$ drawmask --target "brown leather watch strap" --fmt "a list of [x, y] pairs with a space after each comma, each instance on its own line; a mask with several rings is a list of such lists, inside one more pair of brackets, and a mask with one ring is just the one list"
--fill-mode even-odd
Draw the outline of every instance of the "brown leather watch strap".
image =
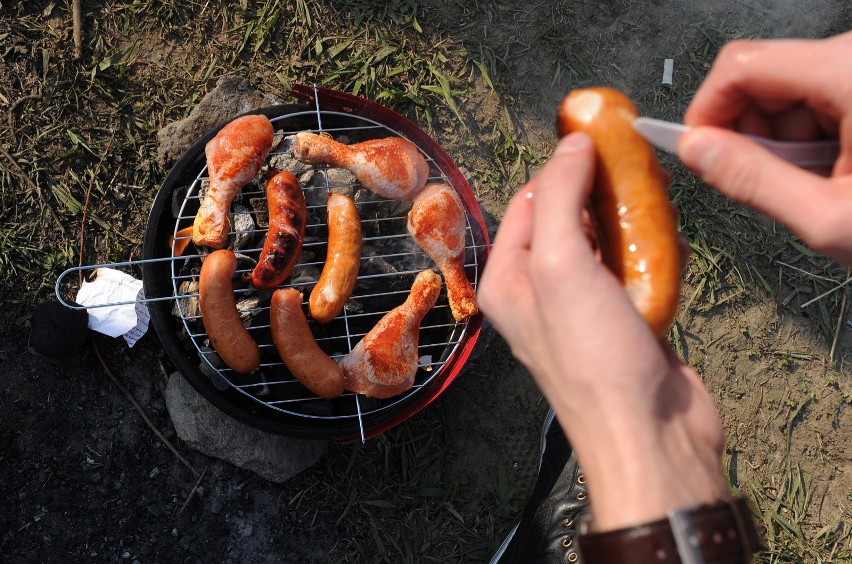
[[754, 527], [750, 509], [744, 498], [672, 512], [669, 518], [633, 527], [599, 533], [588, 533], [581, 528], [578, 537], [579, 550], [585, 564], [655, 563], [660, 564], [729, 564], [750, 562], [753, 552], [759, 548], [759, 541]]

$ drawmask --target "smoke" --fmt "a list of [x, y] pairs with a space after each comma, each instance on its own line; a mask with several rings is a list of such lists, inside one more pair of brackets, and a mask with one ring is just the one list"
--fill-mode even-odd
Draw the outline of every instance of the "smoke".
[[[721, 0], [717, 1], [671, 0], [566, 0], [539, 2], [534, 0], [521, 19], [500, 17], [500, 8], [491, 3], [480, 3], [478, 19], [488, 22], [487, 33], [476, 39], [491, 44], [501, 55], [498, 70], [509, 95], [518, 102], [529, 140], [555, 138], [554, 124], [555, 108], [570, 89], [589, 85], [608, 85], [622, 90], [632, 98], [641, 112], [665, 119], [681, 120], [692, 93], [702, 82], [721, 46], [734, 39], [789, 38], [821, 38], [850, 29], [850, 0]], [[665, 59], [674, 60], [674, 80], [671, 86], [661, 84]]]

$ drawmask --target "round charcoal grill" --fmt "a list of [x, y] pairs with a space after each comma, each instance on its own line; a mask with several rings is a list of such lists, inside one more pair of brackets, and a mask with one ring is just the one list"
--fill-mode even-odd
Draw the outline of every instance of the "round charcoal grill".
[[[294, 379], [277, 355], [269, 329], [269, 301], [272, 291], [259, 291], [246, 284], [234, 284], [238, 306], [261, 350], [261, 369], [250, 375], [239, 374], [226, 367], [211, 348], [196, 308], [198, 275], [205, 251], [190, 245], [175, 258], [175, 242], [182, 240], [178, 230], [191, 226], [207, 182], [204, 147], [219, 129], [198, 140], [174, 166], [160, 189], [150, 213], [143, 246], [143, 281], [152, 323], [162, 343], [177, 368], [206, 399], [237, 420], [263, 430], [292, 436], [364, 441], [400, 423], [433, 401], [458, 376], [479, 335], [482, 319], [478, 315], [461, 324], [454, 321], [443, 289], [437, 304], [421, 323], [419, 346], [420, 363], [413, 388], [397, 397], [381, 400], [347, 392], [333, 400], [320, 399]], [[308, 103], [276, 106], [257, 111], [269, 117], [275, 130], [275, 144], [267, 160], [269, 167], [292, 171], [303, 186], [308, 208], [306, 237], [299, 260], [284, 285], [302, 290], [305, 303], [324, 265], [327, 234], [325, 200], [329, 190], [346, 192], [353, 196], [361, 216], [364, 245], [358, 283], [344, 310], [333, 322], [321, 327], [308, 318], [319, 346], [335, 360], [349, 352], [383, 315], [404, 301], [418, 271], [437, 267], [407, 234], [407, 214], [411, 203], [387, 200], [361, 187], [349, 172], [292, 161], [289, 137], [300, 131], [322, 132], [349, 143], [391, 136], [404, 136], [420, 148], [430, 167], [430, 182], [447, 182], [458, 192], [466, 210], [466, 270], [475, 288], [490, 248], [484, 221], [471, 188], [450, 157], [419, 127], [396, 113], [373, 102], [331, 90], [299, 85], [290, 93]], [[228, 243], [242, 259], [237, 273], [250, 272], [266, 238], [263, 170], [259, 178], [245, 187], [231, 208], [233, 230]]]

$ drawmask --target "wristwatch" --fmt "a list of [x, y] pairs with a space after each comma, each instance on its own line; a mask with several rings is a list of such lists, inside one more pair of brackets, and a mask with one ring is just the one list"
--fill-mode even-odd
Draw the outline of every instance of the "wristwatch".
[[749, 507], [744, 497], [709, 504], [669, 511], [667, 518], [633, 527], [597, 533], [591, 531], [588, 520], [580, 521], [578, 539], [579, 551], [585, 564], [655, 563], [659, 564], [735, 564], [751, 562], [752, 555], [760, 546]]

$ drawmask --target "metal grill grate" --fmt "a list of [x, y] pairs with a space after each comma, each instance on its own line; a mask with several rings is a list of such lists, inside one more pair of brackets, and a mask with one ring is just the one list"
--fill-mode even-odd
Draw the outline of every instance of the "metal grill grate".
[[[363, 188], [347, 173], [324, 166], [311, 166], [291, 160], [289, 137], [303, 130], [327, 134], [350, 143], [391, 136], [407, 137], [404, 133], [373, 118], [321, 107], [319, 93], [313, 88], [314, 108], [269, 116], [275, 130], [275, 143], [266, 164], [295, 173], [306, 195], [308, 218], [305, 241], [299, 260], [283, 286], [302, 290], [305, 302], [322, 269], [326, 248], [325, 197], [330, 190], [352, 193], [360, 214], [364, 236], [361, 267], [354, 293], [339, 317], [321, 328], [308, 318], [320, 347], [335, 360], [347, 354], [384, 314], [403, 302], [418, 271], [437, 267], [407, 234], [407, 213], [412, 203], [387, 200]], [[235, 390], [262, 410], [269, 410], [319, 425], [356, 422], [361, 441], [365, 439], [365, 417], [374, 421], [401, 409], [425, 388], [437, 384], [458, 355], [460, 343], [469, 339], [469, 322], [456, 323], [452, 317], [444, 288], [435, 307], [421, 323], [419, 349], [420, 363], [413, 388], [398, 396], [383, 401], [347, 392], [333, 400], [320, 399], [294, 379], [276, 353], [269, 329], [269, 291], [260, 291], [239, 283], [234, 289], [243, 314], [251, 318], [249, 330], [261, 349], [261, 369], [251, 375], [238, 374], [225, 366], [209, 346], [200, 315], [191, 305], [197, 298], [197, 282], [203, 255], [195, 254], [173, 255], [181, 238], [180, 229], [192, 224], [208, 177], [205, 163], [192, 181], [175, 187], [172, 204], [171, 247], [163, 258], [148, 259], [153, 262], [168, 261], [172, 295], [144, 301], [175, 300], [171, 312], [179, 321], [178, 339], [200, 359], [200, 369], [220, 391]], [[233, 215], [243, 213], [253, 220], [253, 226], [232, 231], [229, 235], [236, 253], [257, 260], [266, 236], [262, 207], [252, 207], [265, 200], [264, 183], [256, 180], [245, 187], [232, 205], [232, 225], [241, 225]], [[489, 244], [480, 223], [471, 221], [470, 210], [466, 208], [466, 271], [475, 289]], [[418, 146], [430, 166], [429, 182], [446, 182], [459, 191], [457, 169], [448, 172], [419, 140], [408, 138]], [[238, 265], [238, 274], [251, 273], [251, 260]]]

